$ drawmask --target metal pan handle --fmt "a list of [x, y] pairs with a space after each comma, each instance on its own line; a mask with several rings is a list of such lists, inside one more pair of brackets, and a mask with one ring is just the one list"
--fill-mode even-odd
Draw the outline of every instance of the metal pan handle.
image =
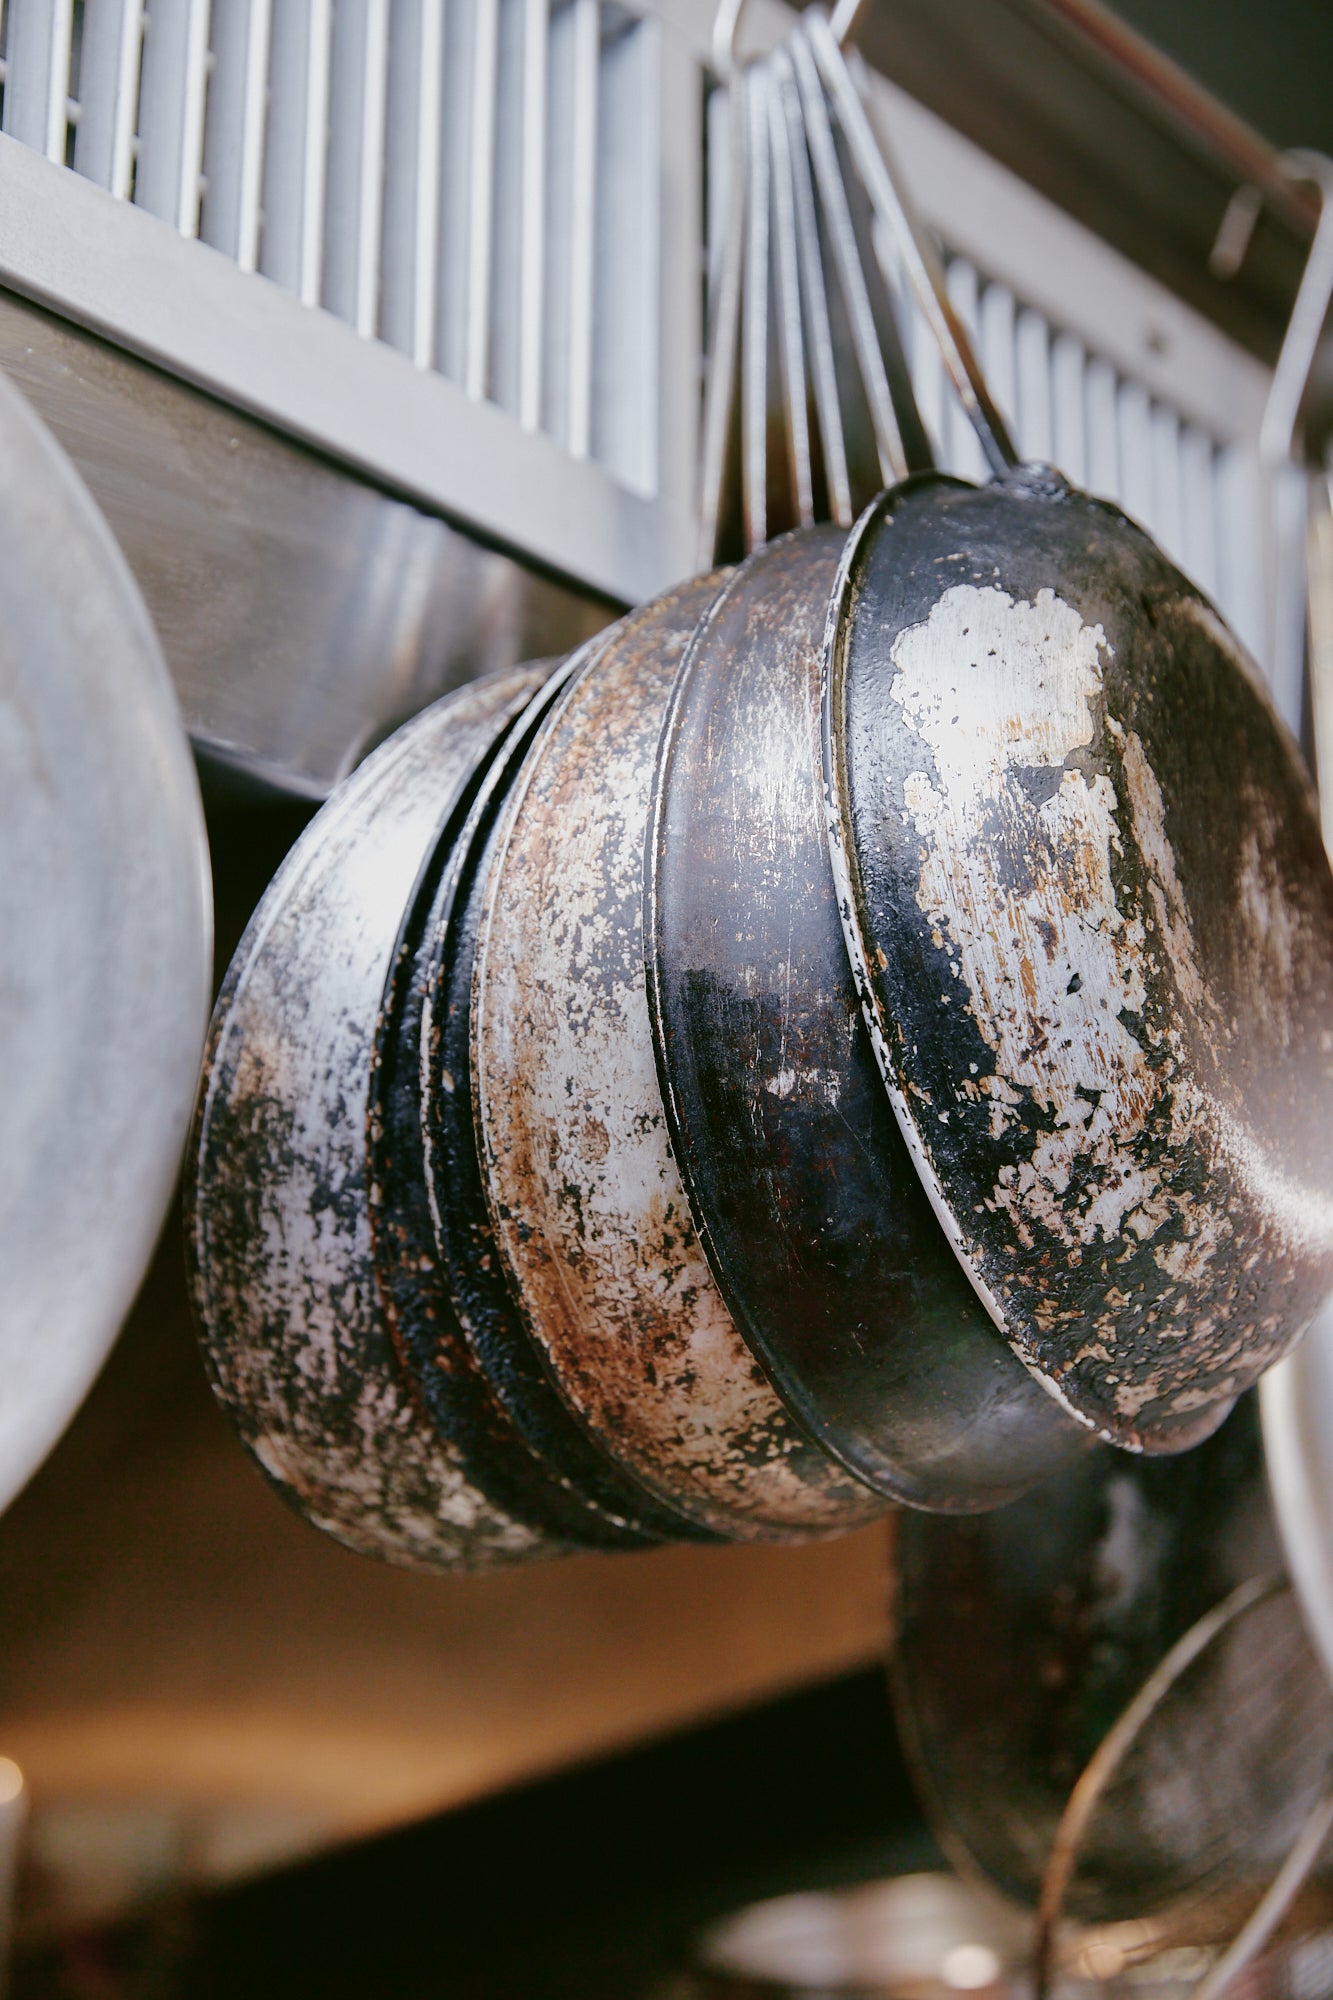
[[996, 474], [1019, 464], [1019, 456], [992, 398], [973, 347], [948, 297], [939, 257], [915, 216], [882, 141], [873, 130], [845, 56], [822, 10], [813, 6], [804, 12], [797, 34], [807, 40], [848, 141], [855, 163], [880, 224], [895, 242], [917, 301], [938, 345], [948, 377], [977, 434], [989, 466]]

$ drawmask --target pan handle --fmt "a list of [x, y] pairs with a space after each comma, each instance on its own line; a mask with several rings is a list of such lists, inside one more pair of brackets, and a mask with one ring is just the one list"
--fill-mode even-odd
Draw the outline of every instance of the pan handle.
[[976, 432], [991, 470], [999, 474], [1019, 464], [1019, 456], [991, 396], [974, 350], [948, 296], [939, 257], [911, 209], [897, 173], [872, 126], [836, 35], [820, 8], [810, 7], [803, 13], [798, 31], [808, 42], [844, 130], [859, 173], [880, 224], [897, 245], [913, 292], [939, 347], [948, 377]]

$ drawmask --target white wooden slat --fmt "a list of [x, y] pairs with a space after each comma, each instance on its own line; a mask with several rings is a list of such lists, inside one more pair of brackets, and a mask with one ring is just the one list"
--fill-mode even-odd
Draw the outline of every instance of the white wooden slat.
[[74, 169], [120, 199], [128, 198], [131, 187], [137, 117], [144, 0], [84, 0], [79, 82], [79, 117], [75, 132]]
[[6, 40], [6, 75], [0, 128], [21, 143], [58, 163], [66, 159], [67, 111], [74, 0], [9, 0]]
[[1055, 453], [1052, 399], [1052, 364], [1049, 326], [1043, 315], [1028, 308], [1019, 314], [1015, 329], [1014, 345], [1016, 384], [1015, 428], [1019, 450], [1025, 458], [1048, 463], [1054, 461]]
[[597, 125], [597, 190], [590, 452], [632, 490], [648, 495], [657, 489], [659, 474], [656, 385], [661, 373], [661, 231], [659, 90], [660, 30], [653, 20], [628, 18], [602, 37]]
[[1070, 334], [1061, 333], [1052, 341], [1050, 353], [1052, 429], [1052, 450], [1054, 463], [1074, 485], [1092, 484], [1088, 466], [1086, 380], [1087, 357], [1081, 342]]
[[598, 115], [600, 91], [600, 12], [597, 0], [569, 0], [572, 17], [572, 90], [573, 155], [571, 165], [570, 259], [567, 447], [576, 460], [589, 457], [591, 449], [594, 301], [596, 274]]
[[487, 396], [517, 419], [521, 393], [523, 284], [524, 280], [525, 78], [526, 0], [499, 0], [490, 268]]
[[1215, 489], [1217, 498], [1218, 554], [1218, 603], [1225, 618], [1267, 674], [1272, 674], [1272, 649], [1268, 592], [1265, 581], [1264, 482], [1255, 449], [1244, 444], [1220, 447], [1216, 457]]
[[[962, 477], [980, 481], [987, 476], [986, 462], [977, 436], [955, 396], [951, 392], [947, 402], [948, 418], [943, 448], [943, 468]], [[947, 278], [949, 296], [964, 326], [975, 341], [978, 335], [979, 303], [979, 283], [975, 267], [966, 260], [956, 257], [949, 264]]]
[[1218, 585], [1217, 544], [1217, 501], [1214, 440], [1198, 426], [1186, 425], [1182, 431], [1180, 447], [1183, 565], [1190, 576], [1209, 596], [1216, 598]]
[[1086, 485], [1094, 495], [1120, 503], [1122, 498], [1117, 406], [1117, 381], [1115, 370], [1099, 356], [1089, 360], [1084, 376], [1086, 425]]
[[218, 0], [213, 19], [213, 60], [208, 89], [204, 139], [205, 192], [200, 219], [200, 238], [231, 257], [243, 271], [254, 271], [258, 266], [271, 8], [271, 0]]
[[925, 319], [913, 304], [906, 315], [906, 346], [914, 394], [937, 466], [945, 467], [949, 421], [949, 392], [939, 348]]
[[198, 232], [202, 166], [205, 98], [209, 57], [210, 0], [156, 0], [145, 18], [140, 89], [138, 147], [133, 197], [136, 205], [172, 224], [182, 234], [193, 238]]
[[1183, 565], [1185, 557], [1181, 463], [1181, 428], [1177, 414], [1169, 408], [1154, 404], [1151, 412], [1152, 516], [1154, 534], [1165, 552], [1176, 562]]
[[321, 292], [333, 0], [279, 0], [271, 25], [269, 95], [263, 190], [264, 223], [259, 269], [308, 305], [318, 304]]
[[471, 143], [469, 148], [466, 305], [463, 381], [466, 392], [476, 400], [485, 400], [490, 382], [491, 289], [494, 234], [499, 17], [499, 0], [473, 0], [475, 15], [472, 76]]
[[395, 0], [391, 8], [387, 95], [380, 329], [383, 338], [425, 369], [434, 363], [435, 340], [445, 0]]
[[1154, 525], [1154, 506], [1150, 402], [1147, 390], [1138, 381], [1122, 381], [1118, 387], [1116, 402], [1116, 421], [1120, 471], [1120, 503], [1131, 518], [1151, 533]]
[[1009, 430], [1015, 431], [1017, 418], [1017, 378], [1015, 344], [1015, 302], [1012, 292], [1002, 283], [992, 280], [981, 291], [978, 320], [980, 357], [992, 397]]
[[338, 0], [334, 9], [329, 78], [328, 150], [324, 227], [323, 304], [365, 336], [374, 335], [378, 325], [380, 256], [388, 53], [388, 0]]
[[546, 270], [546, 175], [550, 13], [548, 0], [523, 0], [523, 68], [521, 130], [522, 162], [520, 320], [520, 346], [518, 416], [525, 430], [536, 430], [542, 422], [542, 406]]
[[474, 56], [476, 12], [473, 0], [446, 0], [442, 98], [435, 366], [461, 387], [464, 378], [467, 334], [469, 233], [469, 176], [472, 145]]

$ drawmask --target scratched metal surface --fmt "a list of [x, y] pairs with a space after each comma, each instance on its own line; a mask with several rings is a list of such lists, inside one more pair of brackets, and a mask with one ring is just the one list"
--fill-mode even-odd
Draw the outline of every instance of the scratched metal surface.
[[[577, 655], [551, 676], [517, 721], [478, 765], [423, 866], [408, 904], [376, 1020], [368, 1099], [369, 1209], [376, 1271], [384, 1309], [398, 1357], [436, 1425], [473, 1469], [477, 1481], [519, 1519], [572, 1546], [641, 1546], [646, 1538], [610, 1525], [561, 1475], [552, 1456], [532, 1449], [479, 1360], [461, 1318], [473, 1285], [455, 1288], [437, 1228], [423, 1130], [430, 1080], [423, 1072], [422, 1019], [456, 918], [468, 847], [490, 794], [503, 791], [505, 774], [517, 761]], [[471, 1207], [486, 1213], [471, 1135], [470, 1098], [464, 1115], [470, 1156], [448, 1180], [442, 1193], [451, 1241], [462, 1239], [470, 1276], [478, 1256], [486, 1266], [494, 1261], [493, 1246], [470, 1235]], [[518, 1316], [502, 1290], [499, 1309], [506, 1323]]]
[[1004, 1503], [1083, 1450], [1090, 1438], [1030, 1376], [998, 1336], [941, 1232], [886, 1098], [846, 956], [824, 831], [820, 776], [820, 676], [825, 613], [846, 535], [826, 527], [772, 542], [735, 572], [699, 624], [679, 672], [659, 752], [649, 856], [649, 994], [663, 1100], [696, 1227], [722, 1295], [777, 1386], [806, 1427], [857, 1474], [888, 1496], [917, 1506], [961, 1512]]
[[644, 967], [644, 849], [656, 746], [675, 671], [691, 631], [719, 587], [716, 575], [684, 586], [628, 619], [552, 716], [529, 759], [491, 887], [478, 951], [474, 1012], [474, 1067], [480, 1127], [497, 1235], [533, 1332], [564, 1397], [595, 1436], [645, 1484], [698, 1521], [733, 1538], [756, 1539], [831, 1531], [874, 1516], [884, 1502], [850, 1477], [794, 1425], [727, 1313], [694, 1232], [669, 1143], [654, 1061]]
[[1055, 475], [1025, 471], [982, 490], [930, 479], [885, 500], [852, 537], [829, 622], [824, 726], [830, 845], [847, 934], [894, 1108], [945, 1226], [987, 1306], [1022, 1358], [1110, 1440], [1153, 1450], [1191, 1443], [1299, 1336], [1333, 1283], [1333, 887], [1308, 778], [1249, 661], [1199, 594], [1117, 510], [1072, 492]]
[[468, 1464], [415, 1401], [394, 1352], [375, 1282], [367, 1201], [366, 1110], [373, 1027], [405, 900], [443, 816], [474, 766], [532, 696], [543, 669], [526, 667], [498, 673], [445, 698], [396, 733], [333, 797], [312, 823], [266, 894], [232, 962], [214, 1013], [197, 1117], [187, 1231], [193, 1296], [213, 1385], [250, 1451], [278, 1490], [313, 1522], [353, 1548], [419, 1567], [481, 1566], [557, 1552], [560, 1547], [475, 1484]]
[[[542, 1363], [511, 1290], [492, 1226], [478, 1152], [470, 1053], [474, 957], [486, 888], [500, 839], [505, 806], [549, 699], [565, 684], [562, 672], [556, 687], [544, 691], [487, 776], [458, 839], [458, 869], [444, 882], [427, 918], [418, 1025], [420, 1136], [434, 1259], [444, 1276], [465, 1346], [517, 1436], [543, 1467], [566, 1526], [577, 1521], [581, 1540], [624, 1549], [663, 1539], [697, 1539], [700, 1531], [676, 1510], [668, 1509], [630, 1477], [568, 1410]], [[451, 1401], [451, 1382], [437, 1368], [436, 1357], [417, 1342], [415, 1375], [433, 1406]], [[603, 643], [597, 638], [569, 666], [582, 668]]]

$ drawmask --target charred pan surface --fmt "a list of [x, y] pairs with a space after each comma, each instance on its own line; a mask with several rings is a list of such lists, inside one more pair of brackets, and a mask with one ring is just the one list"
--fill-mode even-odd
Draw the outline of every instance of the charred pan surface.
[[480, 1125], [497, 1234], [533, 1332], [564, 1397], [591, 1431], [635, 1476], [700, 1522], [734, 1538], [765, 1538], [830, 1530], [869, 1518], [883, 1506], [796, 1428], [730, 1319], [700, 1249], [669, 1143], [654, 1061], [644, 967], [644, 848], [657, 739], [674, 675], [689, 634], [719, 587], [715, 576], [683, 587], [631, 618], [568, 694], [530, 755], [504, 850], [492, 878], [476, 973], [474, 1058]]
[[[433, 1218], [423, 1131], [422, 1019], [456, 911], [467, 836], [476, 826], [478, 805], [517, 759], [577, 656], [551, 678], [464, 788], [411, 896], [376, 1022], [368, 1108], [369, 1206], [377, 1279], [395, 1350], [439, 1431], [456, 1447], [478, 1480], [510, 1513], [548, 1535], [582, 1546], [639, 1546], [645, 1538], [615, 1529], [560, 1476], [553, 1462], [530, 1449], [476, 1358], [463, 1328]], [[474, 1148], [469, 1142], [471, 1198], [485, 1212]], [[467, 1192], [454, 1176], [446, 1194], [451, 1224]], [[516, 1309], [503, 1297], [499, 1308], [508, 1320], [516, 1317]], [[468, 1249], [494, 1257], [493, 1248], [468, 1242]]]
[[442, 817], [479, 758], [531, 697], [542, 671], [523, 667], [480, 681], [446, 698], [399, 731], [338, 791], [308, 829], [260, 905], [231, 966], [214, 1015], [197, 1119], [189, 1228], [193, 1294], [212, 1383], [249, 1449], [281, 1493], [317, 1525], [355, 1549], [421, 1568], [478, 1567], [558, 1552], [560, 1546], [492, 1498], [414, 1400], [394, 1352], [376, 1288], [367, 1201], [366, 1113], [373, 1026], [403, 906]]
[[901, 1124], [968, 1273], [1018, 1352], [1076, 1411], [1116, 1443], [1169, 1450], [1193, 1441], [1302, 1331], [1333, 1282], [1333, 892], [1309, 781], [1250, 664], [1208, 604], [1123, 515], [1031, 470], [979, 491], [933, 480], [890, 497], [851, 542], [829, 626], [825, 734], [831, 852], [878, 1053]]
[[[478, 1153], [470, 1055], [474, 958], [485, 891], [501, 836], [506, 805], [541, 716], [525, 719], [484, 785], [458, 839], [458, 870], [428, 919], [420, 1041], [425, 1179], [437, 1256], [466, 1345], [517, 1433], [545, 1469], [564, 1518], [579, 1518], [581, 1539], [623, 1549], [662, 1539], [697, 1538], [700, 1531], [637, 1484], [582, 1426], [566, 1406], [546, 1372], [511, 1290], [492, 1226]], [[452, 1388], [423, 1352], [418, 1377], [433, 1402], [449, 1403]]]
[[650, 858], [649, 997], [664, 1100], [695, 1223], [723, 1298], [802, 1424], [878, 1491], [916, 1506], [959, 1512], [1003, 1504], [1090, 1442], [999, 1339], [936, 1221], [883, 1089], [847, 960], [825, 839], [820, 779], [820, 675], [825, 612], [846, 536], [823, 528], [768, 545], [733, 575], [697, 628], [678, 677], [659, 752]]

